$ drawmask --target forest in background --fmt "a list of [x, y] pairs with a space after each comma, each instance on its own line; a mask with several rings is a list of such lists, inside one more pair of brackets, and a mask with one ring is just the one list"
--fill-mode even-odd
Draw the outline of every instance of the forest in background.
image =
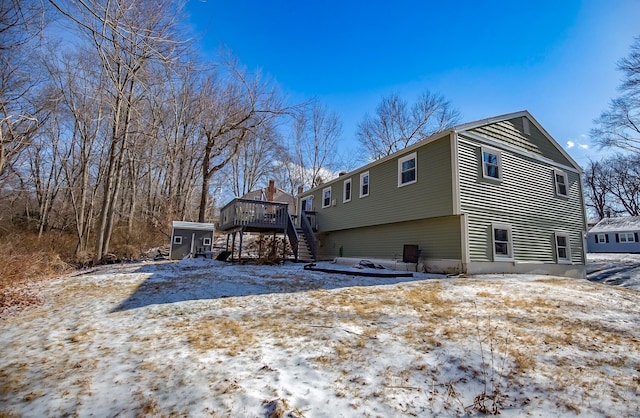
[[[55, 274], [71, 265], [84, 266], [110, 259], [136, 259], [148, 248], [167, 243], [171, 220], [211, 221], [219, 208], [231, 198], [263, 186], [270, 179], [287, 192], [318, 185], [338, 171], [351, 169], [360, 163], [387, 155], [439, 130], [445, 129], [459, 122], [459, 114], [443, 96], [426, 91], [413, 105], [394, 94], [383, 98], [372, 115], [365, 115], [355, 134], [362, 147], [361, 160], [336, 153], [342, 129], [339, 116], [314, 99], [293, 104], [271, 79], [244, 67], [231, 51], [221, 50], [214, 59], [199, 56], [196, 33], [192, 33], [180, 1], [122, 1], [10, 0], [0, 5], [0, 281]], [[624, 76], [619, 95], [595, 122], [591, 137], [601, 146], [619, 149], [620, 153], [601, 161], [592, 161], [584, 169], [586, 202], [592, 217], [640, 213], [639, 133], [640, 121], [640, 40], [635, 41], [628, 56], [617, 64]]]

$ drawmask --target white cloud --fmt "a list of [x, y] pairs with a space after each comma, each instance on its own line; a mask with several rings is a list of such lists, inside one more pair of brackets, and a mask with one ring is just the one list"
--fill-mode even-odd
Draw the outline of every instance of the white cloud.
[[586, 150], [590, 148], [589, 144], [579, 144], [579, 147], [582, 149]]
[[575, 146], [575, 142], [574, 142], [570, 140], [568, 141], [567, 142], [567, 148], [570, 149], [574, 147]]

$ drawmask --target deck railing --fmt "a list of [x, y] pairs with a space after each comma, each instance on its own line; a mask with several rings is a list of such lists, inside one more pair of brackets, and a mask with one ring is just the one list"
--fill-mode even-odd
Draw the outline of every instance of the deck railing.
[[219, 230], [225, 231], [240, 227], [257, 230], [264, 229], [280, 229], [285, 230], [289, 221], [288, 204], [286, 203], [271, 202], [236, 198], [223, 207], [220, 212], [220, 221]]

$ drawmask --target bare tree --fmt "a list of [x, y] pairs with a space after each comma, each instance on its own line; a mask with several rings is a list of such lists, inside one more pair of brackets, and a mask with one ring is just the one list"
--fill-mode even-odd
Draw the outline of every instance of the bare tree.
[[614, 147], [640, 154], [640, 36], [635, 38], [628, 56], [618, 62], [618, 68], [623, 74], [623, 81], [619, 89], [622, 95], [613, 99], [609, 105], [609, 109], [601, 114], [599, 118], [595, 120], [596, 127], [591, 130], [591, 138], [603, 147]]
[[285, 163], [290, 176], [292, 189], [300, 185], [313, 187], [327, 180], [326, 174], [335, 169], [337, 158], [337, 148], [339, 139], [342, 132], [342, 125], [337, 114], [328, 110], [326, 106], [316, 103], [311, 103], [303, 112], [298, 113], [294, 121], [293, 138], [293, 143], [290, 148], [291, 156]]
[[629, 216], [640, 216], [640, 155], [637, 154], [633, 155], [620, 155], [615, 158], [611, 165], [612, 177], [610, 191], [627, 213]]
[[32, 95], [39, 82], [38, 72], [33, 70], [33, 42], [41, 32], [44, 23], [42, 5], [37, 1], [8, 0], [0, 2], [0, 177], [7, 168], [31, 142], [36, 132], [48, 115], [43, 103]]
[[117, 0], [105, 3], [98, 0], [78, 2], [60, 3], [50, 0], [53, 5], [65, 16], [75, 23], [82, 34], [87, 35], [101, 64], [103, 73], [108, 83], [105, 84], [106, 92], [111, 98], [110, 127], [107, 166], [104, 179], [104, 189], [95, 243], [94, 262], [99, 261], [108, 251], [116, 215], [116, 209], [120, 196], [125, 158], [135, 125], [134, 117], [138, 111], [137, 106], [142, 103], [140, 95], [144, 93], [144, 76], [153, 61], [169, 62], [175, 59], [181, 45], [178, 34], [178, 21], [181, 11], [172, 0], [163, 0], [155, 2]]
[[584, 181], [587, 207], [593, 210], [595, 214], [601, 219], [606, 216], [624, 214], [635, 216], [640, 216], [640, 156], [636, 154], [618, 154], [598, 162], [591, 161], [585, 172]]
[[201, 104], [204, 109], [200, 132], [203, 146], [201, 165], [202, 184], [198, 218], [199, 222], [205, 222], [212, 177], [236, 157], [243, 143], [251, 137], [255, 138], [266, 124], [292, 110], [284, 106], [276, 90], [261, 79], [259, 75], [251, 75], [239, 66], [236, 60], [228, 57], [224, 64], [229, 76], [224, 79], [209, 78], [201, 89]]
[[265, 183], [270, 177], [274, 177], [277, 162], [282, 160], [282, 155], [286, 152], [282, 144], [280, 135], [274, 123], [267, 123], [261, 127], [257, 134], [251, 133], [249, 138], [242, 144], [236, 157], [231, 161], [229, 169], [232, 190], [233, 196], [242, 196], [250, 191], [254, 190], [260, 183]]
[[607, 210], [611, 210], [612, 196], [610, 191], [611, 183], [611, 166], [597, 161], [590, 161], [587, 167], [584, 171], [584, 188], [586, 196], [586, 203], [587, 207], [594, 211], [595, 215], [600, 219], [604, 218], [607, 214]]
[[452, 108], [451, 104], [441, 95], [426, 90], [412, 106], [396, 94], [391, 94], [383, 98], [377, 107], [374, 117], [367, 114], [358, 125], [356, 135], [368, 160], [375, 160], [391, 154], [408, 146], [424, 138], [453, 126], [459, 119], [459, 112]]

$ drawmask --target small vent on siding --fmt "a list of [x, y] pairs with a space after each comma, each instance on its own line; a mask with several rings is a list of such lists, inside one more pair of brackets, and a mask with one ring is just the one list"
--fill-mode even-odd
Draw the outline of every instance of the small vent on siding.
[[529, 119], [525, 116], [522, 117], [523, 126], [523, 130], [526, 135], [531, 135], [530, 128], [530, 124]]

